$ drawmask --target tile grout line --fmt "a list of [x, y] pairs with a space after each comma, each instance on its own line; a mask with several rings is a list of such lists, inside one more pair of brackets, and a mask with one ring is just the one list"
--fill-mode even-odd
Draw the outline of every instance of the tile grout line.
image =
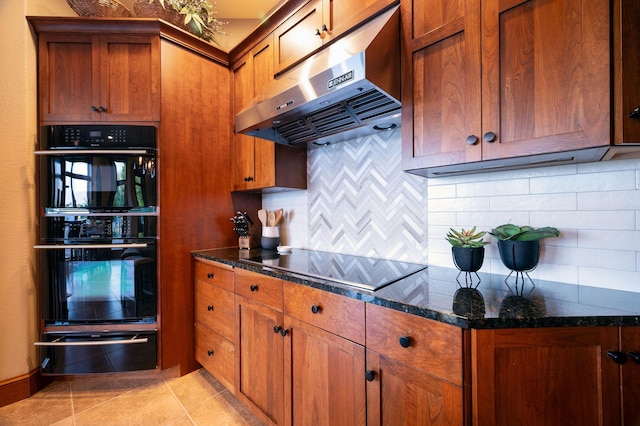
[[163, 383], [168, 389], [171, 394], [176, 400], [193, 425], [197, 425], [197, 424], [191, 416], [190, 414], [180, 399], [175, 393], [169, 385], [164, 377], [161, 378]]

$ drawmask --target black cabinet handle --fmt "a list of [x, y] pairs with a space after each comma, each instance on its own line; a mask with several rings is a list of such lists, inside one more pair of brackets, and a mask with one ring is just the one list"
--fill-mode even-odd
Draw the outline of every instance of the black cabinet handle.
[[628, 352], [628, 356], [636, 363], [640, 364], [640, 352]]
[[311, 308], [311, 312], [314, 314], [318, 314], [321, 310], [321, 306], [317, 305], [313, 305]]
[[407, 348], [410, 346], [411, 342], [411, 338], [408, 336], [401, 336], [399, 339], [399, 343], [403, 348]]
[[637, 107], [630, 113], [628, 115], [629, 118], [640, 118], [640, 106], [638, 107]]
[[215, 353], [214, 352], [213, 350], [208, 350], [207, 354], [209, 355], [207, 356], [211, 356]]
[[375, 378], [375, 372], [372, 370], [366, 370], [365, 373], [365, 379], [370, 382], [374, 380]]
[[212, 279], [214, 276], [214, 274], [212, 273], [208, 273], [207, 276], [207, 278]]
[[274, 333], [276, 333], [276, 334], [280, 332], [281, 331], [281, 327], [276, 325], [273, 329]]
[[488, 132], [483, 135], [483, 140], [486, 142], [491, 143], [495, 141], [496, 139], [496, 134], [492, 132]]
[[208, 305], [207, 308], [208, 311], [213, 311], [214, 309], [213, 305]]
[[250, 287], [250, 291], [253, 292], [257, 291], [258, 289], [258, 285], [251, 285]]
[[91, 110], [94, 112], [98, 112], [98, 108], [94, 106], [91, 106]]
[[91, 110], [94, 112], [100, 112], [98, 113], [106, 112], [106, 108], [105, 108], [102, 106], [97, 107], [93, 106], [91, 106]]
[[249, 176], [247, 177], [245, 177], [244, 180], [246, 182], [250, 182], [254, 180], [253, 177]]
[[626, 355], [622, 352], [616, 351], [608, 351], [607, 354], [614, 362], [621, 365], [626, 363], [627, 359]]
[[288, 334], [288, 330], [283, 328], [281, 329], [280, 330], [280, 334], [284, 337]]
[[474, 135], [469, 135], [466, 140], [467, 144], [472, 145], [474, 145], [478, 143], [478, 137]]

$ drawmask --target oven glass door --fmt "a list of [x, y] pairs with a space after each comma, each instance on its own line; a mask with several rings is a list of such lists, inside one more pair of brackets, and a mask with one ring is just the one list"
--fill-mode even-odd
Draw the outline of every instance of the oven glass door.
[[136, 243], [110, 244], [41, 245], [36, 247], [40, 253], [42, 280], [42, 308], [45, 325], [128, 323], [147, 323], [156, 321], [157, 306], [156, 251], [154, 242], [140, 242]]
[[83, 209], [90, 212], [119, 211], [130, 211], [145, 212], [156, 211], [156, 161], [152, 150], [146, 151], [69, 151], [39, 151], [41, 169], [40, 173], [42, 193], [40, 197], [45, 213], [60, 213], [65, 211]]

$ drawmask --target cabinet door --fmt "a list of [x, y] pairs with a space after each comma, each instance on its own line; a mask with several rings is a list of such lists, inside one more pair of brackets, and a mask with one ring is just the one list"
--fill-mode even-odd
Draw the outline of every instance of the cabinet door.
[[[254, 138], [240, 133], [234, 133], [233, 140], [233, 191], [247, 190], [254, 179], [254, 165], [255, 161], [254, 152]], [[233, 71], [234, 85], [234, 107], [233, 105], [234, 116], [245, 107], [246, 107], [253, 98], [253, 80], [250, 57], [250, 55], [246, 55], [243, 59], [236, 64]]]
[[367, 406], [368, 424], [375, 425], [463, 425], [463, 401], [462, 388], [428, 373], [367, 349], [366, 362], [370, 381], [367, 382]]
[[[480, 132], [481, 105], [480, 90], [481, 81], [480, 48], [480, 17], [479, 2], [474, 0], [463, 0], [456, 2], [444, 2], [440, 0], [413, 1], [413, 3], [402, 2], [404, 69], [402, 113], [403, 168], [407, 170], [477, 161], [482, 159], [482, 145], [477, 138]], [[413, 12], [413, 23], [409, 21]]]
[[159, 121], [160, 81], [160, 61], [159, 40], [158, 36], [137, 36], [122, 35], [120, 36], [102, 36], [100, 46], [100, 74], [101, 94], [100, 105], [107, 110], [100, 115], [103, 121]]
[[99, 35], [76, 35], [42, 34], [39, 37], [39, 62], [40, 120], [44, 122], [67, 121], [100, 121], [100, 113], [91, 109], [100, 105], [100, 76], [99, 71], [100, 65], [99, 50], [93, 46], [98, 44]]
[[496, 136], [483, 146], [483, 160], [573, 150], [610, 144], [610, 9], [608, 0], [564, 0], [554, 1], [542, 0], [516, 1], [484, 0], [482, 4], [482, 135], [476, 135], [482, 139], [492, 131]]
[[235, 345], [207, 327], [200, 323], [196, 323], [194, 332], [195, 340], [195, 358], [198, 362], [227, 388], [230, 392], [235, 393]]
[[288, 333], [285, 339], [285, 401], [291, 401], [291, 409], [286, 412], [285, 424], [302, 425], [366, 425], [365, 356], [364, 347], [360, 345], [287, 316], [285, 320], [285, 327]]
[[640, 40], [637, 36], [638, 26], [640, 19], [640, 2], [633, 0], [617, 0], [613, 2], [614, 8], [613, 23], [614, 33], [614, 61], [615, 79], [614, 86], [615, 140], [615, 144], [630, 143], [640, 143], [640, 111], [630, 114], [640, 107], [640, 53]]
[[621, 327], [621, 351], [629, 356], [626, 363], [622, 365], [622, 391], [623, 395], [622, 404], [623, 409], [624, 425], [640, 425], [640, 406], [637, 401], [640, 401], [640, 362], [636, 359], [640, 354], [640, 327]]
[[276, 327], [283, 328], [283, 313], [236, 295], [238, 340], [236, 344], [237, 362], [239, 369], [239, 380], [238, 384], [239, 398], [257, 408], [263, 420], [282, 425], [284, 412], [283, 385], [283, 336], [278, 332], [274, 332]]
[[574, 328], [473, 330], [472, 337], [473, 425], [537, 425], [541, 424], [558, 425], [612, 425], [621, 423], [620, 409], [619, 368], [606, 354], [611, 350], [617, 350], [618, 344], [617, 328], [595, 327]]
[[295, 13], [274, 31], [274, 70], [276, 74], [281, 72], [309, 54], [313, 51], [321, 47], [323, 42], [321, 37], [318, 33], [322, 28], [324, 18], [322, 0], [313, 0]]

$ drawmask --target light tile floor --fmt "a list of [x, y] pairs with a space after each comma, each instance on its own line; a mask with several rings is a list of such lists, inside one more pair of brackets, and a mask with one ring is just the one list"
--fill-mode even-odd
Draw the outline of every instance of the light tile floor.
[[77, 380], [54, 382], [41, 391], [29, 398], [0, 408], [0, 425], [41, 426], [47, 425], [66, 426], [98, 425], [102, 426], [117, 425], [245, 425], [252, 426], [263, 425], [238, 400], [204, 369], [200, 369], [189, 374], [178, 378], [82, 378]]

